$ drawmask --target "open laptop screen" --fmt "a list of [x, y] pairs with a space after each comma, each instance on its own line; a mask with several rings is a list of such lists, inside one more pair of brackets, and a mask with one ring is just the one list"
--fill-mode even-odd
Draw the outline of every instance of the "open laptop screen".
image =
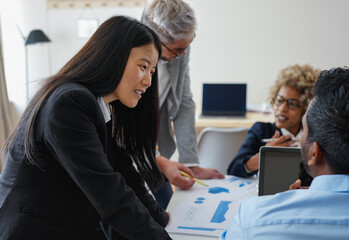
[[202, 116], [245, 116], [246, 112], [246, 92], [247, 88], [246, 84], [211, 84], [203, 83]]
[[267, 147], [265, 146], [260, 148], [260, 155], [259, 178], [258, 196], [274, 194], [280, 192], [288, 190], [290, 185], [295, 182], [298, 178], [298, 174], [300, 170], [301, 157], [300, 148], [282, 147]]

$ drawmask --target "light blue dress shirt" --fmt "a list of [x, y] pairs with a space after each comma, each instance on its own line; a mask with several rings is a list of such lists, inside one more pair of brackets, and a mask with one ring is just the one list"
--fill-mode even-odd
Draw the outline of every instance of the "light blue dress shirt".
[[237, 213], [228, 228], [220, 237], [221, 240], [244, 239], [292, 240], [297, 239], [307, 240], [310, 239], [349, 239], [349, 175], [323, 175], [315, 178], [308, 190], [304, 189], [294, 190], [284, 192], [273, 195], [258, 197], [253, 197], [243, 200]]

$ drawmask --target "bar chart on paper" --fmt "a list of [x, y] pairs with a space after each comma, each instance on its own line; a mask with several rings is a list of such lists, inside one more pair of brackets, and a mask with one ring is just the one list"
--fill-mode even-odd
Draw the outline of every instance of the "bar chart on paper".
[[180, 233], [211, 236], [218, 236], [227, 228], [239, 206], [242, 199], [247, 196], [256, 195], [256, 179], [245, 179], [232, 176], [228, 176], [224, 179], [218, 180], [220, 179], [204, 180], [209, 186], [209, 188], [198, 188], [187, 190], [185, 194], [187, 195], [178, 205], [173, 212], [171, 223], [166, 228], [167, 231], [171, 233]]

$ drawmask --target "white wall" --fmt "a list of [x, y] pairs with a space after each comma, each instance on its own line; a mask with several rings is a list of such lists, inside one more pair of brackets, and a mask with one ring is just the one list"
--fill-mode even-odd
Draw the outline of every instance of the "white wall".
[[338, 66], [349, 65], [349, 17], [348, 13], [349, 1], [343, 0], [247, 0], [187, 0], [195, 10], [199, 22], [197, 38], [193, 44], [191, 63], [192, 88], [196, 102], [201, 100], [201, 82], [248, 82], [248, 102], [264, 102], [268, 94], [269, 88], [275, 80], [279, 70], [291, 64], [309, 64], [322, 69]]
[[98, 19], [100, 24], [113, 15], [127, 15], [135, 18], [140, 19], [143, 8], [96, 8], [91, 10], [87, 9], [50, 9], [48, 12], [48, 20], [50, 37], [53, 39], [51, 46], [51, 55], [52, 73], [56, 73], [83, 45], [88, 39], [80, 39], [78, 36], [78, 19], [85, 18], [89, 19], [96, 18]]
[[[202, 82], [248, 82], [248, 102], [264, 102], [268, 94], [269, 88], [273, 83], [279, 70], [289, 65], [309, 63], [315, 67], [324, 69], [332, 67], [348, 65], [349, 59], [349, 15], [347, 11], [349, 7], [349, 1], [345, 0], [201, 0], [185, 0], [194, 8], [198, 21], [197, 37], [192, 44], [191, 60], [190, 64], [194, 101], [201, 103]], [[45, 0], [11, 0], [19, 2], [29, 10], [17, 12], [18, 18], [23, 18], [27, 32], [33, 28], [42, 27], [47, 33], [53, 42], [48, 45], [50, 59], [49, 66], [45, 65], [44, 57], [39, 57], [34, 64], [32, 59], [30, 69], [32, 77], [45, 76], [58, 71], [86, 41], [77, 38], [77, 20], [82, 13], [82, 9], [68, 9], [46, 10]], [[96, 15], [100, 22], [116, 14], [125, 14], [139, 19], [143, 8], [94, 8], [92, 15]], [[24, 74], [15, 77], [9, 73], [5, 73], [11, 92], [24, 82]], [[25, 65], [22, 61], [23, 56], [17, 53], [15, 65]], [[30, 56], [34, 55], [37, 49], [31, 49]], [[17, 96], [10, 94], [10, 98], [15, 101]], [[9, 61], [10, 57], [6, 54], [5, 61]], [[36, 3], [34, 7], [27, 2]], [[5, 35], [9, 30], [3, 29]], [[92, 14], [85, 10], [84, 14]], [[16, 87], [11, 86], [16, 82]]]
[[[7, 1], [1, 0], [0, 5], [1, 22], [5, 69], [5, 75], [7, 83], [7, 87], [10, 100], [14, 102], [19, 112], [23, 111], [26, 104], [26, 94], [25, 81], [26, 77], [25, 70], [25, 52], [24, 41], [16, 26], [17, 25], [21, 30], [25, 37], [27, 37], [30, 31], [36, 29], [41, 29], [47, 33], [47, 21], [46, 0], [15, 0]], [[32, 94], [37, 88], [38, 80], [48, 76], [50, 72], [49, 45], [45, 44], [36, 44], [34, 45], [28, 45], [28, 76], [30, 93]]]

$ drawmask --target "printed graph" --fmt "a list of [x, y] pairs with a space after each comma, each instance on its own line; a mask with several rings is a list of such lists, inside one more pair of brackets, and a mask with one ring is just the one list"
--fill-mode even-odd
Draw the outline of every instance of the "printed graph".
[[169, 226], [166, 228], [168, 232], [178, 232], [190, 234], [214, 236], [219, 236], [228, 226], [235, 213], [238, 209], [240, 203], [243, 198], [249, 195], [256, 195], [256, 179], [245, 179], [229, 176], [222, 180], [204, 180], [211, 188], [197, 187], [188, 191], [187, 192], [186, 196], [172, 213], [172, 220]]

